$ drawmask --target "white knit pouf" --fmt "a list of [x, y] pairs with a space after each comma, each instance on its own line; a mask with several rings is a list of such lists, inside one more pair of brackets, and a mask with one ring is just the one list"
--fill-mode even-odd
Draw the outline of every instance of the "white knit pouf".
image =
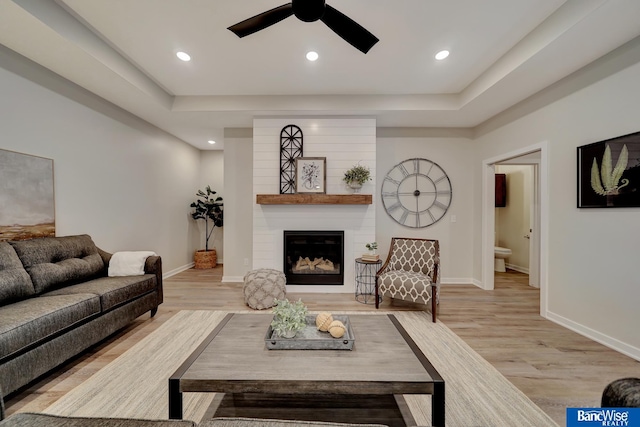
[[264, 268], [250, 271], [244, 277], [244, 285], [243, 289], [245, 302], [251, 308], [260, 310], [270, 308], [275, 305], [274, 300], [277, 299], [281, 300], [286, 298], [286, 278], [283, 272], [273, 269], [268, 269]]

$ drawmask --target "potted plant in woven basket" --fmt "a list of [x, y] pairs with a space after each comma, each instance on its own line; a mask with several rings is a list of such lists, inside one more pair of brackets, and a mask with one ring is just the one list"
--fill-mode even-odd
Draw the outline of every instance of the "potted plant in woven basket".
[[215, 227], [223, 227], [223, 199], [219, 196], [216, 197], [217, 192], [212, 190], [208, 185], [204, 191], [200, 190], [197, 193], [198, 199], [189, 206], [195, 210], [191, 213], [193, 220], [198, 220], [203, 219], [205, 222], [205, 249], [196, 251], [194, 255], [195, 269], [201, 269], [214, 268], [217, 264], [217, 254], [215, 248], [209, 249], [209, 241], [214, 231]]

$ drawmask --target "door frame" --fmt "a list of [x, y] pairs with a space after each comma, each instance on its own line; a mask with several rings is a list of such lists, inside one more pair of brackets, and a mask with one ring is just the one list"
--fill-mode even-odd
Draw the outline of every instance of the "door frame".
[[539, 243], [540, 259], [539, 272], [540, 296], [540, 315], [546, 319], [548, 295], [548, 205], [549, 198], [548, 189], [548, 145], [547, 140], [539, 143], [483, 160], [482, 172], [483, 176], [482, 185], [482, 288], [486, 290], [494, 289], [495, 276], [494, 271], [495, 195], [495, 165], [519, 157], [534, 153], [540, 152], [540, 156], [538, 172], [539, 220]]

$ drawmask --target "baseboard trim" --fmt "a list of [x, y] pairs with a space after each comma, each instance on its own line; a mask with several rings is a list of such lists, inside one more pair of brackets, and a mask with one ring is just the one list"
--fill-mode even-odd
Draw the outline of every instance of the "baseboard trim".
[[192, 262], [190, 263], [172, 270], [165, 273], [163, 273], [163, 279], [166, 279], [177, 274], [181, 272], [189, 269], [193, 267], [194, 267], [195, 264], [196, 263]]
[[223, 283], [243, 283], [244, 281], [244, 277], [242, 276], [224, 276], [223, 274], [221, 281]]
[[441, 280], [441, 284], [452, 285], [466, 285], [473, 284], [473, 279], [469, 278], [442, 278]]
[[527, 268], [512, 264], [507, 263], [506, 266], [507, 269], [509, 269], [525, 274], [529, 274], [529, 269]]
[[580, 324], [555, 313], [547, 311], [546, 316], [547, 319], [562, 326], [597, 342], [636, 360], [640, 361], [640, 348], [635, 347], [625, 343], [617, 339], [601, 333], [586, 326]]

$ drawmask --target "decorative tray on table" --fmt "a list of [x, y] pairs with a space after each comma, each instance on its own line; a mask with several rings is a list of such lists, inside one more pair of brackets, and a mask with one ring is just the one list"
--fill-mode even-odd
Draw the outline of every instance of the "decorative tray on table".
[[318, 330], [315, 323], [315, 316], [306, 316], [306, 327], [302, 330], [298, 332], [294, 338], [283, 338], [277, 335], [273, 330], [271, 326], [268, 327], [265, 339], [266, 347], [271, 350], [352, 350], [354, 345], [355, 339], [348, 315], [333, 315], [334, 320], [339, 320], [344, 324], [346, 331], [344, 335], [340, 338], [334, 338], [327, 332], [323, 332]]

